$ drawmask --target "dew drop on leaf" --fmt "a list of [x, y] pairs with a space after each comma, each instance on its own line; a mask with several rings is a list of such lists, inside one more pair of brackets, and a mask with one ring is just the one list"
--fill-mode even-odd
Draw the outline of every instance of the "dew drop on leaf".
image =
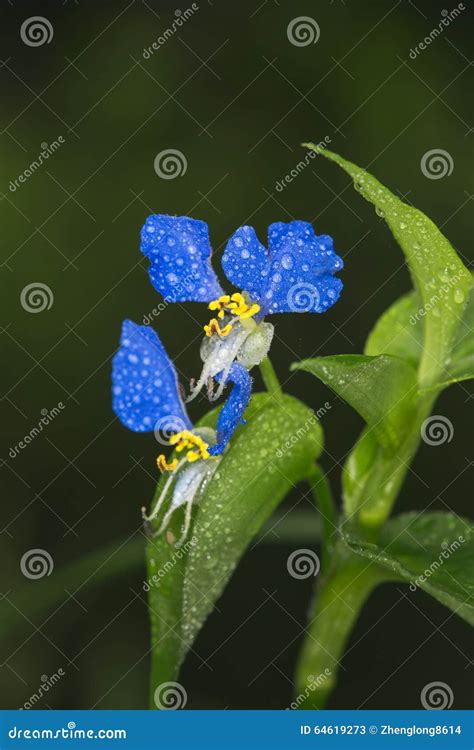
[[446, 282], [449, 281], [449, 270], [450, 269], [446, 268], [438, 275], [438, 277], [442, 282]]

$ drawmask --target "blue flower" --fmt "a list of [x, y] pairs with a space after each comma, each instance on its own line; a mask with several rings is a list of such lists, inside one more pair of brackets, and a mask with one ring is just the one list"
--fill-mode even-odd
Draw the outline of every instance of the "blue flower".
[[316, 236], [310, 223], [299, 221], [272, 223], [268, 231], [268, 250], [260, 243], [253, 228], [249, 226], [239, 227], [227, 244], [222, 259], [222, 267], [229, 281], [242, 291], [226, 295], [211, 265], [211, 250], [208, 228], [204, 222], [186, 217], [150, 215], [141, 230], [141, 251], [150, 260], [149, 275], [154, 286], [169, 302], [206, 302], [217, 315], [203, 328], [210, 342], [203, 347], [204, 368], [190, 398], [195, 397], [209, 380], [224, 371], [214, 398], [220, 397], [233, 363], [237, 361], [249, 369], [262, 361], [268, 351], [273, 335], [273, 324], [263, 322], [263, 317], [276, 313], [323, 313], [339, 299], [343, 284], [335, 274], [343, 268], [343, 261], [334, 251], [332, 238], [327, 235]]
[[[186, 536], [191, 517], [191, 506], [204, 480], [210, 478], [216, 469], [218, 461], [242, 419], [251, 396], [251, 379], [246, 368], [235, 362], [226, 376], [224, 385], [231, 383], [234, 387], [218, 417], [215, 431], [208, 428], [194, 428], [180, 394], [176, 370], [156, 332], [148, 327], [137, 325], [128, 320], [123, 322], [120, 346], [112, 361], [112, 379], [113, 409], [123, 425], [136, 432], [154, 432], [159, 443], [176, 447], [177, 454], [183, 454], [182, 459], [174, 458], [169, 464], [163, 453], [157, 457], [157, 464], [161, 471], [170, 473], [155, 508], [150, 516], [144, 516], [148, 520], [157, 517], [173, 481], [175, 485], [170, 506], [163, 519], [161, 531], [166, 525], [173, 511], [181, 505], [186, 504], [185, 527], [182, 539]], [[224, 373], [216, 373], [216, 380], [222, 381]]]
[[112, 361], [112, 381], [113, 409], [123, 425], [136, 432], [152, 432], [158, 423], [160, 431], [166, 431], [166, 422], [173, 422], [177, 429], [171, 432], [178, 432], [186, 429], [191, 430], [192, 426], [179, 394], [177, 374], [175, 369], [155, 331], [149, 327], [137, 325], [127, 319], [122, 326], [120, 346]]
[[[185, 217], [150, 215], [141, 231], [141, 251], [150, 260], [149, 273], [152, 283], [168, 302], [206, 302], [216, 316], [203, 328], [206, 334], [200, 351], [204, 366], [188, 402], [208, 383], [210, 400], [219, 398], [227, 384], [232, 384], [232, 390], [218, 416], [215, 431], [208, 428], [195, 428], [189, 418], [178, 384], [176, 371], [156, 333], [146, 326], [139, 326], [129, 321], [124, 321], [120, 348], [112, 360], [113, 409], [123, 424], [135, 432], [154, 432], [158, 442], [175, 447], [177, 455], [170, 461], [161, 453], [156, 460], [160, 470], [169, 474], [155, 507], [146, 521], [157, 517], [173, 483], [172, 499], [162, 520], [160, 531], [164, 529], [175, 509], [186, 504], [183, 539], [189, 527], [193, 502], [198, 497], [204, 482], [211, 477], [234, 432], [241, 423], [251, 395], [250, 369], [261, 362], [268, 352], [273, 336], [273, 325], [263, 318], [274, 313], [305, 312], [321, 313], [330, 308], [340, 296], [343, 284], [335, 274], [344, 264], [334, 250], [332, 239], [326, 235], [316, 236], [310, 223], [299, 221], [271, 223], [268, 234], [268, 250], [260, 243], [252, 227], [244, 226], [237, 230], [226, 245], [222, 260], [222, 267], [229, 281], [242, 291], [225, 294], [211, 265], [211, 250], [208, 228], [204, 222]], [[212, 378], [218, 383], [217, 391], [212, 393]]]
[[[270, 225], [268, 232], [268, 250], [260, 243], [253, 228], [249, 226], [240, 227], [230, 239], [223, 254], [222, 267], [229, 281], [241, 290], [247, 292], [252, 302], [259, 304], [259, 317], [275, 313], [302, 312], [323, 313], [339, 299], [343, 284], [334, 274], [343, 268], [343, 261], [334, 251], [332, 238], [327, 235], [316, 236], [310, 222], [292, 221], [288, 223], [277, 222]], [[165, 297], [174, 302], [212, 302], [225, 295], [210, 262], [211, 252], [208, 228], [205, 222], [185, 217], [158, 215], [149, 215], [141, 231], [141, 251], [150, 261], [149, 274], [154, 287]]]

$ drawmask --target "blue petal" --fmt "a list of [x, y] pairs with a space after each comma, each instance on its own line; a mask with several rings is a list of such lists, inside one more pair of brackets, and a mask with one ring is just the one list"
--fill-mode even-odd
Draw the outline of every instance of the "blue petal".
[[334, 251], [332, 238], [327, 235], [316, 236], [310, 223], [301, 221], [294, 221], [287, 223], [280, 222], [269, 225], [268, 240], [271, 259], [271, 266], [264, 292], [259, 300], [264, 314], [294, 312], [323, 312], [334, 304], [340, 296], [343, 284], [334, 274], [343, 268], [343, 261]]
[[262, 295], [270, 268], [270, 260], [268, 251], [259, 241], [253, 228], [249, 226], [242, 226], [234, 233], [227, 244], [222, 259], [222, 267], [229, 281], [241, 290], [247, 291], [253, 299], [258, 300]]
[[[231, 368], [226, 382], [233, 382], [233, 387], [230, 395], [221, 410], [218, 417], [216, 426], [217, 438], [217, 443], [209, 448], [210, 455], [220, 455], [224, 450], [238, 426], [242, 423], [242, 418], [250, 399], [251, 394], [252, 380], [246, 368], [239, 364], [234, 363]], [[221, 373], [215, 377], [219, 381]]]
[[223, 291], [210, 263], [211, 249], [207, 223], [186, 217], [176, 217], [165, 215], [151, 215], [147, 219], [141, 231], [141, 252], [150, 259], [149, 275], [154, 286], [169, 302], [208, 302], [222, 295]]
[[123, 425], [136, 432], [149, 432], [157, 429], [159, 435], [166, 436], [185, 429], [193, 429], [179, 394], [177, 376], [175, 369], [155, 331], [146, 326], [139, 326], [127, 320], [123, 322], [120, 346], [112, 361], [113, 409]]

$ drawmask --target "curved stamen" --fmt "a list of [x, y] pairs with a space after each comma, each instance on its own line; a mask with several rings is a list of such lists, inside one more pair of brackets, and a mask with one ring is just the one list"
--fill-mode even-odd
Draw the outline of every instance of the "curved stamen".
[[181, 474], [178, 481], [175, 486], [169, 507], [166, 512], [163, 518], [157, 533], [158, 535], [164, 532], [175, 510], [184, 505], [185, 509], [184, 525], [181, 536], [175, 546], [180, 546], [188, 533], [192, 517], [192, 505], [198, 501], [215, 471], [219, 462], [219, 456], [216, 461], [208, 462], [204, 463], [200, 462], [186, 468]]
[[[228, 372], [242, 345], [251, 331], [234, 328], [231, 337], [215, 340], [215, 346], [205, 360], [204, 366], [200, 376], [186, 400], [186, 404], [193, 400], [200, 392], [209, 379], [213, 377], [219, 372], [223, 370]], [[219, 397], [222, 393], [223, 388], [219, 388], [218, 392], [214, 395], [213, 400]]]
[[155, 506], [152, 512], [148, 516], [146, 513], [144, 508], [142, 508], [142, 516], [144, 520], [148, 522], [154, 520], [158, 515], [163, 504], [170, 486], [175, 479], [181, 467], [186, 463], [186, 459], [182, 458], [177, 464], [174, 470], [170, 474], [166, 481]]
[[[253, 302], [241, 293], [235, 293], [230, 296], [224, 295], [213, 301], [207, 307], [213, 311], [218, 311], [218, 317], [222, 319], [226, 312], [236, 317], [237, 320], [245, 320], [251, 318], [260, 312], [260, 305]], [[214, 333], [221, 337], [229, 336], [232, 326], [236, 321], [235, 319], [230, 321], [221, 329], [218, 319], [214, 318], [203, 328], [207, 336], [211, 337]]]

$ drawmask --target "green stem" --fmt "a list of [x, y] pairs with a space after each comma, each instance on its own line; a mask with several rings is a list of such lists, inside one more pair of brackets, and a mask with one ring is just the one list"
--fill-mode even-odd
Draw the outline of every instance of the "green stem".
[[[329, 574], [323, 578], [315, 599], [307, 637], [304, 643], [296, 673], [297, 704], [299, 708], [322, 708], [336, 684], [337, 674], [346, 645], [361, 609], [372, 591], [380, 582], [400, 579], [395, 573], [391, 574], [374, 563], [359, 559], [339, 541], [329, 549], [330, 561]], [[388, 454], [378, 445], [374, 456], [369, 457], [372, 463], [367, 477], [348, 498], [346, 486], [345, 509], [347, 522], [347, 515], [358, 521], [359, 532], [368, 540], [376, 541], [381, 527], [391, 511], [419, 444], [421, 423], [430, 413], [434, 397], [428, 394], [420, 398], [414, 418], [401, 445], [395, 454]], [[317, 472], [311, 476], [321, 514], [334, 521], [332, 503], [326, 495], [326, 488]], [[353, 458], [352, 472], [364, 458], [363, 451], [368, 439], [366, 434], [359, 443], [359, 455]], [[323, 527], [323, 536], [327, 550], [328, 521]], [[323, 576], [329, 568], [323, 564]], [[369, 441], [366, 452], [371, 450]]]
[[366, 539], [376, 542], [380, 528], [389, 516], [396, 501], [410, 466], [418, 449], [421, 437], [421, 426], [430, 413], [437, 395], [425, 394], [419, 400], [412, 424], [407, 428], [405, 437], [395, 454], [387, 454], [380, 446], [366, 479], [359, 488], [359, 507], [353, 508], [356, 512], [360, 531]]
[[259, 365], [261, 374], [266, 388], [269, 393], [276, 398], [280, 398], [283, 394], [280, 383], [269, 357], [267, 355]]
[[336, 556], [331, 573], [322, 584], [317, 595], [310, 618], [308, 629], [309, 636], [305, 640], [297, 668], [296, 677], [296, 707], [302, 709], [322, 709], [335, 686], [341, 659], [352, 630], [364, 604], [375, 587], [381, 582], [387, 579], [387, 571], [364, 560], [357, 559], [340, 544], [335, 551]]
[[322, 557], [322, 561], [323, 571], [325, 571], [330, 563], [333, 545], [334, 534], [338, 526], [336, 509], [330, 486], [321, 468], [316, 464], [307, 476], [307, 480], [310, 485], [316, 505], [319, 511], [321, 519]]

